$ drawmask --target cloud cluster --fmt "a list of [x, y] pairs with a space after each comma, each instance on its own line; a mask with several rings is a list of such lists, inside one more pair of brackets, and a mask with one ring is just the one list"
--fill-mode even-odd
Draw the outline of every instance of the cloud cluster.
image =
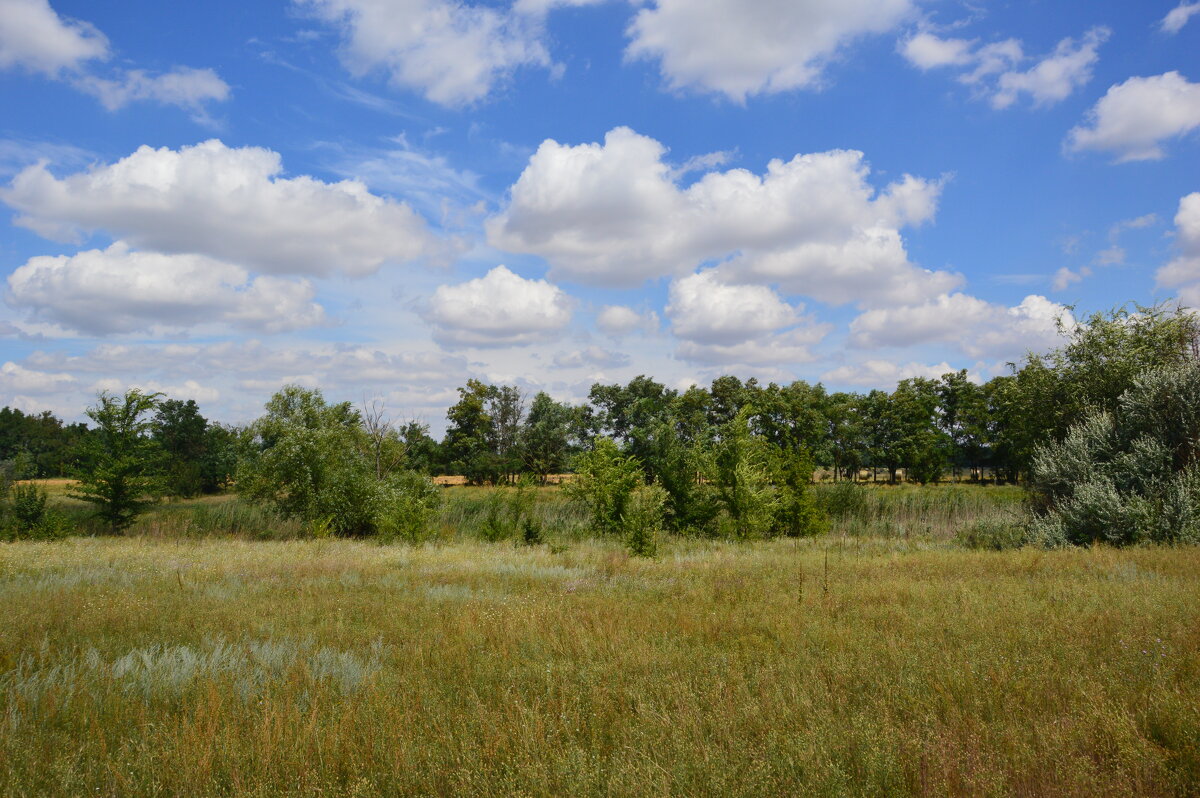
[[322, 276], [338, 273], [356, 277], [376, 272], [385, 262], [401, 262], [441, 253], [443, 245], [431, 233], [423, 219], [404, 204], [372, 194], [361, 182], [347, 180], [330, 184], [305, 176], [284, 179], [280, 155], [270, 150], [252, 147], [231, 148], [216, 139], [178, 149], [144, 147], [115, 163], [99, 166], [58, 179], [42, 163], [23, 170], [0, 195], [0, 199], [21, 213], [15, 222], [55, 240], [76, 240], [80, 233], [101, 230], [138, 248], [174, 254], [199, 254], [268, 273]]
[[0, 0], [0, 69], [19, 67], [54, 78], [64, 71], [78, 70], [88, 61], [109, 58], [109, 46], [107, 38], [93, 26], [85, 22], [61, 18], [50, 6], [48, 0]]
[[912, 0], [843, 0], [836, 2], [747, 3], [736, 0], [708, 0], [702, 3], [685, 0], [657, 0], [639, 11], [629, 27], [628, 57], [656, 60], [668, 85], [674, 89], [693, 89], [720, 93], [739, 103], [749, 95], [775, 93], [820, 85], [824, 67], [856, 38], [890, 31], [907, 18], [915, 8]]
[[418, 91], [435, 103], [455, 106], [483, 99], [504, 76], [523, 66], [550, 66], [549, 56], [542, 42], [542, 14], [520, 11], [545, 11], [527, 6], [516, 11], [489, 5], [433, 0], [296, 0], [297, 4], [342, 31], [344, 38], [342, 57], [347, 68], [359, 75], [378, 69], [385, 71], [394, 86]]
[[997, 356], [1014, 357], [1028, 350], [1040, 351], [1055, 345], [1058, 334], [1057, 321], [1061, 317], [1068, 326], [1073, 322], [1068, 308], [1038, 295], [1030, 295], [1015, 307], [1006, 307], [961, 293], [941, 295], [921, 304], [869, 310], [850, 323], [850, 341], [853, 346], [870, 349], [912, 346], [934, 343], [953, 344], [970, 356]]
[[1178, 256], [1157, 271], [1156, 277], [1157, 283], [1161, 286], [1179, 290], [1180, 298], [1183, 303], [1192, 307], [1200, 307], [1200, 192], [1194, 192], [1182, 198], [1175, 218], [1176, 230], [1176, 242], [1179, 252]]
[[816, 324], [800, 315], [801, 308], [788, 304], [774, 291], [765, 286], [728, 284], [722, 282], [715, 270], [706, 270], [672, 282], [665, 312], [671, 323], [672, 333], [681, 341], [676, 354], [684, 360], [709, 365], [769, 365], [805, 362], [815, 359], [809, 348], [822, 340], [831, 329], [829, 325]]
[[619, 337], [640, 331], [647, 333], [652, 333], [658, 330], [660, 322], [657, 313], [650, 311], [642, 313], [623, 305], [609, 305], [603, 307], [597, 315], [596, 320], [597, 327], [603, 332], [614, 337]]
[[175, 255], [133, 251], [121, 241], [104, 250], [87, 250], [71, 256], [41, 256], [32, 258], [7, 277], [12, 303], [32, 311], [35, 317], [87, 334], [98, 335], [189, 327], [209, 323], [227, 323], [243, 329], [278, 332], [320, 324], [324, 319], [324, 310], [313, 301], [314, 291], [311, 283], [263, 276], [252, 280], [243, 268], [200, 255]]
[[1058, 43], [1052, 53], [1039, 59], [1025, 70], [1021, 68], [1029, 60], [1020, 41], [1012, 39], [981, 45], [975, 40], [940, 37], [927, 31], [920, 32], [901, 42], [900, 53], [913, 65], [923, 70], [947, 67], [960, 68], [959, 81], [972, 87], [996, 109], [1005, 109], [1015, 104], [1023, 95], [1027, 95], [1034, 106], [1052, 105], [1063, 100], [1091, 79], [1099, 48], [1112, 34], [1106, 27], [1095, 27], [1085, 33], [1081, 39], [1065, 38]]
[[942, 184], [906, 175], [879, 192], [868, 183], [869, 170], [861, 152], [834, 151], [772, 161], [762, 176], [743, 169], [707, 172], [685, 189], [677, 183], [662, 143], [623, 127], [609, 131], [603, 144], [564, 145], [548, 139], [538, 149], [512, 189], [509, 206], [487, 222], [490, 243], [501, 249], [544, 256], [552, 266], [552, 276], [608, 286], [635, 286], [653, 277], [688, 274], [705, 261], [731, 259], [720, 268], [738, 282], [777, 282], [789, 291], [832, 303], [909, 301], [952, 289], [961, 283], [959, 275], [921, 270], [908, 261], [898, 229], [933, 218]]
[[164, 74], [153, 75], [143, 70], [115, 70], [110, 77], [103, 77], [94, 71], [93, 63], [110, 60], [112, 54], [107, 37], [88, 22], [61, 18], [46, 0], [0, 0], [0, 68], [22, 68], [55, 79], [68, 81], [78, 89], [94, 96], [109, 110], [116, 110], [133, 101], [146, 100], [186, 108], [199, 118], [206, 118], [203, 105], [209, 101], [223, 101], [229, 96], [229, 87], [213, 70], [177, 67]]
[[[937, 364], [923, 364], [915, 361], [903, 364], [888, 360], [870, 359], [860, 363], [844, 365], [823, 373], [820, 378], [824, 382], [840, 385], [849, 385], [874, 388], [893, 388], [901, 380], [915, 378], [939, 379], [944, 374], [957, 372], [959, 370], [944, 361]], [[981, 382], [978, 376], [973, 374], [968, 377], [975, 382]]]
[[493, 347], [521, 345], [550, 339], [570, 323], [574, 301], [559, 288], [543, 280], [524, 279], [503, 266], [496, 266], [483, 277], [455, 285], [439, 285], [430, 300], [425, 319], [434, 326], [434, 339], [446, 347]]
[[1087, 114], [1085, 123], [1070, 130], [1064, 147], [1070, 152], [1091, 151], [1105, 151], [1113, 154], [1118, 162], [1156, 160], [1164, 157], [1163, 141], [1186, 135], [1200, 127], [1200, 84], [1190, 82], [1175, 70], [1160, 75], [1148, 77], [1134, 77], [1111, 87]]

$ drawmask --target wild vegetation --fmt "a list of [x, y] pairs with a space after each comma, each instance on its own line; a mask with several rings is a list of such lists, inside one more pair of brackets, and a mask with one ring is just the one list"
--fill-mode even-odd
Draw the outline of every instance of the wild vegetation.
[[[1200, 374], [1191, 315], [1155, 307], [1094, 317], [1071, 331], [1062, 350], [1027, 358], [1012, 374], [978, 386], [961, 373], [902, 382], [893, 393], [826, 394], [820, 386], [743, 383], [731, 377], [678, 393], [641, 376], [624, 386], [593, 386], [589, 403], [574, 408], [539, 393], [526, 408], [518, 390], [472, 382], [462, 389], [440, 444], [419, 423], [393, 423], [382, 404], [329, 403], [318, 391], [288, 385], [243, 429], [209, 423], [194, 404], [136, 392], [101, 396], [72, 444], [68, 479], [26, 480], [35, 455], [10, 458], [0, 563], [0, 795], [816, 794], [821, 795], [1197, 795], [1200, 781], [1200, 546], [1200, 418]], [[474, 486], [441, 488], [431, 480], [440, 470], [463, 474]]]

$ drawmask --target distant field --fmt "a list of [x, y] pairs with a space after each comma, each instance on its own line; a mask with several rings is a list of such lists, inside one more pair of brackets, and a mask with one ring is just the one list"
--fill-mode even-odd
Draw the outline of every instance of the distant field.
[[533, 548], [463, 541], [412, 548], [340, 541], [89, 539], [0, 545], [0, 794], [7, 795], [891, 795], [1195, 795], [1200, 793], [1200, 549], [968, 552], [939, 541], [834, 536], [816, 540], [734, 544], [672, 540], [657, 561], [629, 559], [614, 543], [577, 541]]

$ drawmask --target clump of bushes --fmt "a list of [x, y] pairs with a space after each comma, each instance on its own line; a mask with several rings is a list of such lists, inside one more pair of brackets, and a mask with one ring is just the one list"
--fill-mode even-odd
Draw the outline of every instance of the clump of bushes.
[[1045, 545], [1087, 544], [1098, 541], [1113, 544], [1200, 542], [1200, 363], [1192, 362], [1147, 371], [1134, 380], [1133, 386], [1120, 397], [1116, 411], [1094, 410], [1072, 427], [1062, 441], [1040, 446], [1035, 453], [1030, 482], [1036, 515], [1029, 528], [1032, 538]]
[[[248, 451], [238, 471], [239, 492], [248, 500], [269, 505], [282, 515], [306, 521], [337, 536], [379, 536], [384, 540], [400, 539], [414, 542], [424, 539], [442, 500], [440, 490], [425, 476], [399, 467], [402, 457], [379, 457], [382, 447], [401, 447], [398, 436], [386, 429], [373, 439], [364, 428], [360, 414], [347, 402], [327, 405], [320, 391], [287, 386], [269, 400], [266, 414], [249, 428], [245, 447]], [[380, 465], [385, 462], [395, 464], [385, 469]]]
[[47, 507], [48, 496], [46, 491], [35, 485], [16, 483], [8, 488], [6, 498], [0, 506], [0, 538], [8, 540], [28, 539], [33, 540], [51, 540], [66, 537], [70, 530], [70, 523], [61, 514]]

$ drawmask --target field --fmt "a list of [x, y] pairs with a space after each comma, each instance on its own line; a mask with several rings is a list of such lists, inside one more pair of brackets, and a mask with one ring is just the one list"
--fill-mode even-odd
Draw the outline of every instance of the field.
[[180, 520], [189, 513], [250, 522], [250, 510], [230, 501], [163, 507], [143, 521], [136, 536], [0, 545], [0, 794], [7, 795], [933, 795], [1194, 795], [1200, 792], [1200, 549], [970, 551], [955, 543], [948, 503], [961, 519], [1005, 517], [1016, 494], [878, 491], [822, 539], [742, 543], [669, 539], [656, 560], [629, 558], [615, 541], [588, 540], [553, 492], [539, 496], [542, 514], [559, 524], [548, 546], [482, 543], [467, 535], [478, 501], [465, 489], [453, 489], [438, 539], [418, 547], [332, 540], [255, 540], [256, 534], [210, 536]]

